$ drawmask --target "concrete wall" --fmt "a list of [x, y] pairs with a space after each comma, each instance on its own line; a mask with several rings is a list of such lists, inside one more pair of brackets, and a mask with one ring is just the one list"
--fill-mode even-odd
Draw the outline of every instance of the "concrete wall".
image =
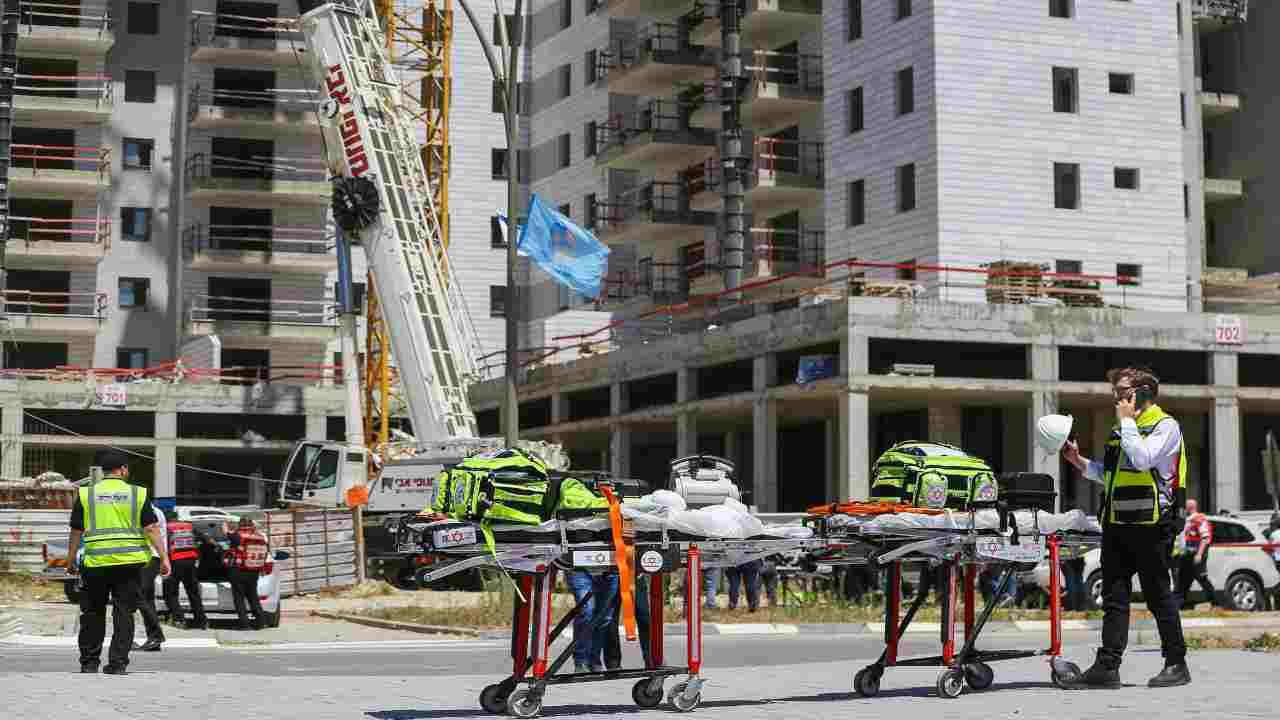
[[[1175, 14], [1165, 0], [1137, 0], [1133, 2], [1077, 3], [1073, 19], [1049, 18], [1046, 3], [1008, 4], [961, 3], [941, 5], [935, 19], [939, 161], [941, 262], [969, 267], [1004, 258], [1049, 263], [1057, 259], [1082, 260], [1085, 274], [1116, 275], [1116, 263], [1142, 264], [1141, 299], [1126, 301], [1138, 308], [1171, 310], [1186, 307], [1187, 247], [1182, 195], [1184, 156], [1178, 104], [1181, 66]], [[1064, 210], [1054, 208], [1053, 163], [1079, 163], [1080, 209]], [[1078, 69], [1078, 113], [1054, 113], [1051, 80], [1053, 66]], [[1108, 73], [1133, 73], [1136, 90], [1132, 96], [1108, 92]], [[1139, 190], [1115, 189], [1113, 168], [1130, 167], [1140, 170]], [[981, 289], [949, 294], [952, 299], [977, 299]], [[1115, 292], [1106, 301], [1121, 302]]]
[[[826, 237], [828, 262], [852, 258], [884, 262], [914, 259], [921, 263], [935, 263], [938, 255], [938, 121], [935, 94], [935, 14], [933, 2], [915, 2], [913, 16], [895, 22], [896, 3], [863, 2], [863, 38], [850, 42], [847, 37], [849, 3], [835, 3], [824, 8], [823, 54], [824, 72], [824, 135], [826, 139]], [[910, 163], [916, 164], [916, 209], [906, 213], [897, 212], [896, 167]], [[897, 116], [895, 73], [906, 67], [914, 68], [914, 112]], [[848, 182], [864, 179], [866, 225], [848, 228]], [[864, 89], [864, 131], [849, 134], [847, 91], [860, 86]], [[872, 271], [867, 276], [893, 276], [892, 271]]]

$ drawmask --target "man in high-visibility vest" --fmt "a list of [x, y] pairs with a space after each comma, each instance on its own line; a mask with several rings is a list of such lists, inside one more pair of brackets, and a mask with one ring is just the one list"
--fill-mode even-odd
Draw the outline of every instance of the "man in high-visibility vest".
[[1191, 677], [1185, 662], [1186, 649], [1178, 607], [1172, 591], [1169, 564], [1173, 541], [1181, 524], [1178, 516], [1184, 500], [1188, 467], [1185, 447], [1179, 424], [1156, 404], [1160, 380], [1147, 368], [1129, 368], [1111, 370], [1107, 377], [1113, 387], [1117, 423], [1108, 442], [1104, 462], [1091, 461], [1081, 456], [1075, 442], [1069, 440], [1063, 448], [1064, 457], [1091, 481], [1104, 485], [1103, 506], [1099, 516], [1103, 529], [1101, 560], [1104, 615], [1101, 646], [1094, 664], [1080, 676], [1078, 684], [1087, 687], [1116, 687], [1121, 684], [1118, 671], [1128, 638], [1132, 578], [1137, 573], [1148, 608], [1156, 620], [1166, 667], [1147, 684], [1151, 687], [1169, 687], [1189, 684]]
[[159, 520], [149, 502], [146, 489], [128, 483], [127, 457], [121, 451], [106, 449], [96, 452], [94, 462], [105, 473], [102, 480], [80, 487], [71, 513], [67, 565], [71, 572], [76, 572], [76, 555], [83, 538], [84, 548], [83, 567], [78, 570], [83, 575], [79, 640], [81, 673], [98, 673], [105, 634], [106, 605], [110, 596], [113, 606], [113, 633], [104, 673], [125, 675], [134, 635], [133, 613], [140, 601], [142, 568], [151, 560], [150, 548], [154, 548], [160, 559], [161, 574], [166, 577], [171, 573], [168, 554], [160, 532]]

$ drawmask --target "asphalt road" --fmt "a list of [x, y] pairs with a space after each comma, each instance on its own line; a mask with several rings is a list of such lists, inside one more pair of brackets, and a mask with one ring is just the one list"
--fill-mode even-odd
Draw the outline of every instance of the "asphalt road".
[[[283, 677], [304, 675], [337, 676], [492, 675], [496, 680], [511, 668], [507, 644], [500, 641], [423, 640], [303, 643], [226, 646], [214, 648], [170, 648], [157, 653], [131, 653], [130, 673], [159, 673], [169, 671], [202, 674], [228, 674]], [[704, 667], [709, 673], [719, 669], [750, 667], [754, 668], [812, 663], [845, 664], [849, 676], [878, 657], [883, 648], [879, 638], [869, 635], [745, 635], [704, 637]], [[0, 644], [0, 678], [12, 673], [66, 673], [78, 668], [75, 646], [37, 647]], [[1047, 645], [1047, 638], [1027, 632], [989, 635], [979, 647], [985, 649], [1036, 649]], [[1097, 642], [1096, 632], [1066, 633], [1067, 655], [1087, 663]], [[906, 638], [899, 657], [938, 653], [938, 643], [932, 632]], [[668, 664], [685, 664], [686, 649], [683, 638], [668, 637], [666, 648]], [[637, 666], [641, 663], [638, 645], [624, 644], [625, 664]], [[567, 647], [567, 640], [555, 643], [553, 651]]]

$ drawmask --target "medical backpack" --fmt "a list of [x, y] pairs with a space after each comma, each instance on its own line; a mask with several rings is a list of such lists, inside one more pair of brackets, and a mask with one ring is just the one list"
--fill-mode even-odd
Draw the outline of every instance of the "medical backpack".
[[997, 499], [998, 485], [991, 467], [982, 459], [969, 454], [960, 448], [942, 443], [915, 441], [897, 443], [880, 456], [873, 465], [870, 502], [902, 503], [918, 507], [966, 510], [973, 501], [993, 501]]

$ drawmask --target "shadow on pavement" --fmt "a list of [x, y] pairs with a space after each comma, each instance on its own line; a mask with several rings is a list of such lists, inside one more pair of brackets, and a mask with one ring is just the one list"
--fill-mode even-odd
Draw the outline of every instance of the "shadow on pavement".
[[[475, 707], [474, 709], [409, 710], [386, 710], [365, 712], [365, 716], [377, 720], [430, 720], [452, 718], [494, 717], [491, 713]], [[557, 705], [553, 703], [545, 706], [539, 716], [544, 717], [579, 716], [585, 714], [607, 714], [611, 715], [655, 712], [654, 708], [643, 708], [633, 705]], [[725, 700], [701, 702], [698, 708], [732, 708], [768, 705], [778, 702], [774, 700]], [[667, 707], [665, 703], [655, 710], [661, 710]]]

